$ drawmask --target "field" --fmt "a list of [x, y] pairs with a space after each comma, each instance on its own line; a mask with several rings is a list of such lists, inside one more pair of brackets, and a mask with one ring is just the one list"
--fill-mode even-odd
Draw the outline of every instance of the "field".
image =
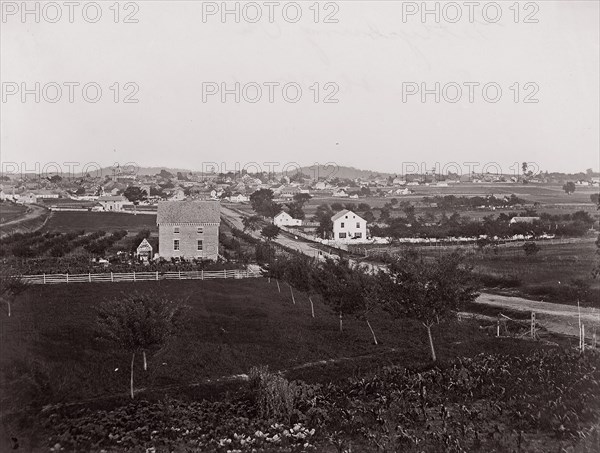
[[[582, 304], [597, 307], [600, 299], [600, 279], [593, 279], [591, 273], [597, 258], [597, 248], [593, 240], [567, 244], [549, 244], [539, 241], [540, 252], [534, 256], [526, 256], [521, 247], [501, 247], [496, 255], [490, 250], [482, 252], [472, 247], [464, 248], [475, 271], [485, 275], [484, 282], [487, 291], [499, 292], [508, 295], [514, 295], [533, 299], [566, 304], [577, 304], [577, 299], [571, 283], [576, 279], [585, 280], [590, 286], [589, 293], [581, 298]], [[423, 256], [432, 258], [450, 251], [439, 248], [418, 248]]]
[[[498, 197], [513, 194], [523, 199], [532, 206], [536, 202], [541, 204], [536, 209], [541, 212], [547, 212], [551, 214], [562, 214], [579, 210], [584, 210], [591, 213], [597, 211], [590, 199], [590, 195], [598, 192], [599, 188], [583, 187], [577, 187], [575, 193], [568, 195], [564, 192], [561, 186], [529, 184], [525, 185], [509, 184], [463, 184], [446, 187], [428, 186], [414, 186], [408, 187], [415, 192], [410, 195], [400, 195], [385, 197], [377, 196], [355, 199], [324, 196], [317, 193], [312, 194], [313, 198], [306, 205], [304, 210], [308, 219], [313, 216], [318, 205], [323, 204], [341, 203], [343, 205], [349, 203], [368, 203], [372, 209], [381, 208], [393, 198], [401, 202], [405, 201], [417, 205], [417, 216], [429, 209], [418, 205], [424, 197], [452, 195], [468, 197], [494, 195]], [[495, 210], [484, 209], [473, 211], [460, 210], [461, 216], [468, 216], [476, 219], [480, 219], [487, 215], [496, 215], [502, 212], [509, 212], [515, 210]], [[235, 206], [248, 214], [254, 214], [249, 203]], [[392, 211], [392, 216], [401, 215], [401, 211]], [[389, 191], [390, 187], [382, 190]], [[440, 212], [434, 209], [433, 212]]]
[[[167, 395], [194, 400], [207, 395], [206, 379], [246, 373], [254, 365], [268, 365], [275, 370], [288, 370], [286, 377], [321, 383], [336, 381], [383, 364], [401, 364], [405, 366], [422, 366], [429, 361], [425, 331], [420, 324], [410, 321], [393, 322], [386, 316], [374, 313], [371, 322], [382, 344], [374, 345], [365, 322], [352, 318], [346, 319], [344, 333], [337, 331], [338, 320], [319, 300], [315, 299], [316, 319], [311, 318], [306, 295], [296, 294], [296, 305], [292, 304], [289, 287], [282, 283], [280, 294], [275, 282], [259, 279], [239, 281], [184, 281], [138, 284], [81, 284], [32, 287], [13, 304], [13, 316], [9, 318], [1, 312], [1, 328], [2, 406], [5, 435], [17, 435], [26, 451], [43, 447], [30, 428], [31, 418], [43, 405], [83, 401], [109, 408], [123, 404], [128, 387], [130, 356], [98, 341], [94, 333], [95, 307], [103, 300], [136, 290], [164, 294], [187, 305], [184, 326], [171, 344], [150, 356], [148, 373], [141, 371], [141, 362], [137, 362], [136, 387], [144, 397], [151, 399]], [[434, 329], [439, 357], [444, 361], [481, 352], [527, 352], [538, 345], [515, 340], [490, 338], [473, 323], [443, 323]], [[328, 365], [300, 366], [308, 362], [343, 358]]]
[[125, 230], [130, 233], [134, 233], [146, 229], [153, 231], [157, 230], [156, 221], [156, 215], [141, 214], [135, 215], [124, 213], [98, 212], [77, 212], [60, 211], [52, 213], [50, 218], [44, 227], [42, 231], [57, 232], [63, 232], [83, 230], [89, 232], [103, 230], [109, 232], [116, 230]]
[[0, 224], [2, 224], [16, 220], [20, 217], [24, 215], [27, 209], [24, 205], [19, 205], [12, 203], [4, 202], [0, 202]]

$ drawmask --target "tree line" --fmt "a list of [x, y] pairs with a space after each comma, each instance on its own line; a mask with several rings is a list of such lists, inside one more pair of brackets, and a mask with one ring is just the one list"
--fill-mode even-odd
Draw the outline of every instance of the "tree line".
[[453, 253], [431, 261], [412, 253], [396, 258], [384, 269], [365, 267], [341, 258], [336, 260], [328, 258], [321, 262], [296, 252], [281, 254], [262, 252], [267, 259], [264, 275], [269, 278], [286, 281], [294, 290], [307, 294], [312, 307], [312, 297], [318, 294], [339, 318], [339, 331], [343, 332], [343, 324], [346, 316], [354, 316], [366, 323], [373, 338], [374, 344], [378, 344], [376, 334], [370, 322], [370, 314], [379, 309], [396, 319], [410, 318], [421, 322], [427, 333], [432, 360], [436, 360], [432, 329], [436, 324], [450, 319], [468, 303], [473, 302], [478, 295], [478, 279], [461, 254]]

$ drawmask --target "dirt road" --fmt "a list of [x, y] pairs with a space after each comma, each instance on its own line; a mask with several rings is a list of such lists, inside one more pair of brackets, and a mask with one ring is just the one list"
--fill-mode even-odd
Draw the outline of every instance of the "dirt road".
[[536, 317], [540, 324], [550, 331], [557, 333], [575, 336], [579, 336], [579, 312], [586, 331], [586, 337], [591, 339], [595, 329], [600, 332], [600, 310], [589, 308], [581, 308], [578, 312], [578, 307], [569, 305], [536, 301], [518, 297], [514, 297], [482, 293], [479, 297], [476, 302], [481, 304], [498, 307], [527, 312], [536, 312]]
[[[24, 215], [16, 219], [4, 223], [0, 223], [0, 236], [2, 236], [10, 233], [11, 234], [21, 231], [20, 225], [28, 221], [45, 215], [48, 211], [44, 207], [32, 204], [28, 206], [28, 210], [26, 211]], [[29, 228], [23, 228], [23, 230], [29, 230]]]

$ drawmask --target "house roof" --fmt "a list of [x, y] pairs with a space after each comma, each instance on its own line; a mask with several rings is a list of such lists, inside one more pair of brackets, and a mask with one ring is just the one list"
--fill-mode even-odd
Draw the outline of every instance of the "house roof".
[[518, 217], [513, 217], [511, 220], [512, 223], [531, 223], [535, 221], [539, 221], [540, 219], [540, 217], [534, 217], [520, 216], [522, 217], [516, 216]]
[[164, 224], [177, 224], [190, 223], [194, 224], [213, 223], [220, 223], [220, 203], [217, 201], [167, 201], [158, 203], [157, 218], [157, 225]]
[[332, 222], [334, 222], [339, 219], [349, 214], [351, 214], [362, 220], [365, 220], [357, 214], [351, 211], [347, 210], [343, 210], [337, 213], [331, 218]]
[[291, 217], [287, 212], [283, 211], [279, 212], [276, 216], [275, 214], [274, 220], [275, 219], [281, 216], [286, 216]]
[[145, 237], [138, 246], [137, 249], [138, 253], [140, 251], [148, 250], [151, 251], [153, 250], [152, 247]]
[[127, 201], [127, 200], [124, 196], [120, 195], [116, 195], [114, 196], [110, 195], [106, 195], [98, 198], [99, 203], [100, 202], [105, 201]]

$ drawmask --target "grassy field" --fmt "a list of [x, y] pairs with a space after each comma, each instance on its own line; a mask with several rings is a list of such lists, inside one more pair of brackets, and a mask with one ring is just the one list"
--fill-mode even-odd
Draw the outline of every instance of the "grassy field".
[[157, 230], [156, 221], [156, 215], [151, 215], [143, 214], [135, 215], [124, 213], [98, 212], [77, 212], [60, 211], [52, 213], [50, 218], [42, 230], [54, 232], [57, 231], [63, 232], [74, 231], [83, 229], [87, 232], [102, 230], [109, 232], [116, 230], [126, 230], [130, 233], [148, 229], [152, 231]]
[[[377, 196], [355, 199], [323, 196], [316, 193], [312, 194], [313, 198], [306, 205], [304, 210], [308, 219], [313, 216], [318, 205], [323, 204], [342, 203], [340, 204], [352, 203], [356, 204], [367, 203], [373, 208], [383, 207], [392, 198], [396, 198], [400, 201], [407, 201], [414, 204], [421, 202], [424, 197], [452, 195], [469, 197], [490, 195], [501, 196], [514, 194], [530, 204], [537, 202], [542, 205], [537, 210], [554, 214], [560, 214], [582, 210], [592, 212], [596, 210], [590, 199], [590, 195], [598, 192], [599, 188], [583, 187], [578, 187], [575, 193], [568, 195], [564, 192], [561, 186], [529, 184], [525, 185], [507, 184], [458, 184], [447, 187], [427, 186], [413, 186], [409, 188], [416, 193], [409, 195], [398, 195], [394, 197], [381, 197]], [[495, 215], [506, 211], [494, 210], [465, 211], [460, 210], [461, 215], [479, 218], [490, 214]], [[253, 214], [250, 204], [242, 204], [235, 207], [249, 214]], [[418, 208], [417, 214], [423, 213], [423, 208]], [[400, 213], [394, 212], [393, 214], [400, 215]]]
[[[190, 385], [207, 379], [248, 372], [251, 367], [259, 364], [268, 365], [275, 370], [291, 370], [286, 376], [313, 382], [327, 382], [342, 379], [358, 371], [392, 363], [418, 367], [429, 362], [425, 330], [420, 324], [409, 320], [395, 322], [382, 314], [374, 313], [371, 322], [381, 344], [374, 345], [366, 323], [347, 316], [344, 333], [338, 332], [338, 319], [315, 297], [316, 319], [311, 318], [306, 295], [296, 294], [296, 305], [292, 304], [289, 286], [282, 284], [280, 294], [274, 281], [270, 284], [264, 279], [237, 281], [174, 281], [153, 283], [83, 284], [32, 287], [13, 304], [13, 316], [8, 318], [5, 311], [0, 314], [1, 386], [4, 435], [17, 433], [20, 439], [26, 438], [35, 443], [35, 437], [28, 426], [27, 409], [35, 413], [43, 405], [100, 398], [118, 405], [127, 399], [130, 356], [98, 340], [94, 334], [95, 308], [102, 300], [137, 290], [164, 294], [187, 305], [184, 325], [174, 340], [162, 350], [150, 355], [148, 372], [141, 371], [141, 360], [137, 361], [136, 387], [144, 390], [145, 397], [172, 395], [182, 399], [204, 397], [205, 387]], [[441, 361], [481, 352], [522, 352], [538, 346], [514, 340], [490, 338], [472, 322], [442, 324], [433, 330]], [[355, 357], [369, 354], [368, 358], [344, 360], [325, 366], [294, 367], [317, 360]]]
[[24, 215], [28, 208], [23, 205], [19, 205], [12, 203], [4, 202], [0, 202], [0, 224], [8, 222], [13, 221]]
[[[498, 280], [498, 287], [490, 286], [486, 290], [499, 290], [504, 294], [516, 295], [533, 299], [570, 304], [576, 304], [577, 300], [568, 286], [573, 279], [584, 279], [590, 284], [591, 292], [587, 299], [588, 302], [600, 300], [600, 279], [592, 279], [591, 272], [597, 259], [597, 248], [594, 242], [590, 241], [566, 244], [549, 244], [539, 241], [540, 252], [534, 256], [526, 256], [521, 247], [501, 247], [497, 255], [488, 250], [484, 253], [472, 248], [465, 248], [476, 272], [491, 276], [490, 282]], [[450, 250], [419, 248], [420, 252], [423, 256], [433, 258]]]

